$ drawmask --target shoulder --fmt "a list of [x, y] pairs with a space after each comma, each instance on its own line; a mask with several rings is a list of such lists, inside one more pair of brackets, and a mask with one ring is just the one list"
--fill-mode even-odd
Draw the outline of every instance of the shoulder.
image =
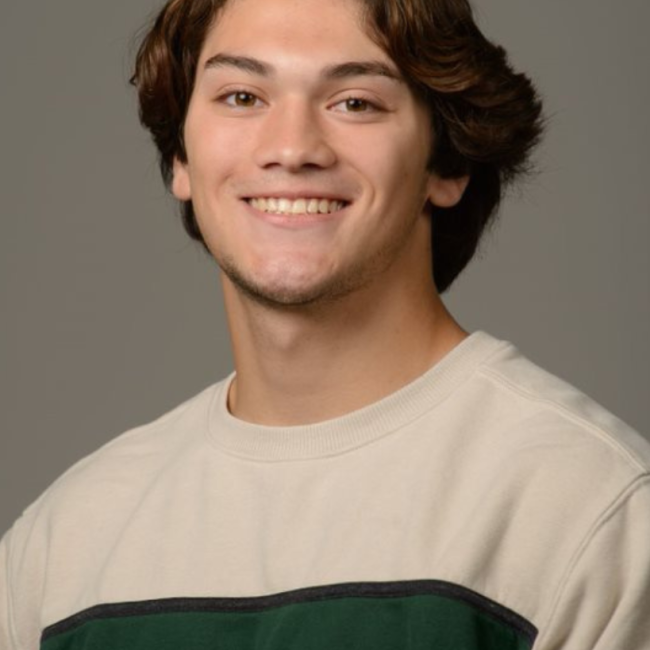
[[35, 502], [28, 507], [14, 526], [14, 534], [32, 528], [40, 522], [44, 524], [58, 520], [93, 521], [93, 513], [106, 513], [107, 508], [134, 499], [170, 462], [201, 442], [205, 434], [209, 409], [212, 401], [224, 382], [220, 382], [210, 386], [148, 423], [130, 429], [117, 436], [97, 450], [76, 463], [54, 482]]
[[504, 436], [512, 442], [512, 462], [519, 467], [518, 502], [528, 503], [531, 515], [525, 517], [525, 527], [535, 531], [527, 543], [532, 547], [536, 542], [542, 547], [536, 567], [540, 591], [549, 586], [537, 619], [540, 635], [536, 648], [574, 647], [578, 650], [599, 647], [645, 648], [650, 634], [650, 620], [645, 612], [650, 593], [650, 548], [647, 542], [650, 535], [650, 445], [647, 440], [621, 420], [575, 387], [542, 369], [522, 355], [513, 346], [506, 346], [477, 369], [477, 378], [495, 402], [509, 405], [504, 409], [508, 423]]
[[631, 476], [650, 474], [650, 443], [635, 430], [573, 385], [545, 370], [520, 353], [512, 344], [504, 343], [477, 368], [476, 379], [480, 382], [486, 401], [491, 399], [500, 410], [505, 426], [514, 428], [519, 432], [518, 441], [527, 444], [537, 444], [540, 452], [546, 447], [569, 454], [572, 450], [580, 455], [585, 465], [600, 458], [611, 465], [619, 466]]
[[[483, 359], [463, 388], [455, 409], [463, 419], [460, 427], [456, 418], [456, 436], [460, 436], [471, 465], [472, 482], [478, 483], [478, 494], [496, 494], [494, 520], [500, 522], [500, 530], [517, 530], [529, 550], [537, 548], [538, 558], [531, 565], [549, 568], [551, 555], [556, 567], [567, 567], [605, 522], [615, 523], [618, 533], [624, 535], [629, 527], [639, 527], [639, 516], [650, 522], [650, 443], [625, 423], [575, 387], [541, 368], [521, 354], [514, 346], [504, 343]], [[635, 516], [621, 519], [613, 515], [628, 509], [634, 503]]]
[[139, 507], [149, 490], [184, 458], [199, 453], [205, 436], [210, 405], [224, 383], [220, 382], [209, 387], [149, 423], [126, 431], [74, 465], [57, 480], [28, 508], [0, 542], [0, 583], [0, 611], [4, 597], [8, 604], [10, 627], [19, 647], [37, 647], [42, 621], [49, 613], [38, 609], [44, 600], [48, 584], [55, 584], [58, 592], [54, 604], [65, 603], [75, 588], [72, 567], [80, 575], [97, 569], [98, 559], [107, 553], [133, 512]]
[[[462, 451], [460, 470], [470, 475], [473, 499], [468, 531], [485, 519], [481, 539], [491, 540], [487, 556], [504, 570], [495, 594], [512, 586], [513, 601], [540, 629], [539, 649], [563, 647], [591, 648], [608, 638], [603, 647], [645, 647], [638, 642], [649, 632], [648, 623], [638, 620], [650, 594], [650, 548], [646, 542], [650, 533], [650, 444], [636, 431], [571, 384], [539, 367], [506, 342], [490, 348], [446, 409], [454, 414], [454, 434]], [[619, 623], [629, 619], [629, 630]], [[616, 638], [629, 640], [617, 645]]]

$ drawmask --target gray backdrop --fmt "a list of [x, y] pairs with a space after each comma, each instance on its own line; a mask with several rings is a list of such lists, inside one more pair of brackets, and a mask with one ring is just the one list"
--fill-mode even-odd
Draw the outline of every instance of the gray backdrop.
[[[133, 35], [159, 3], [155, 0], [26, 2], [3, 0], [0, 24], [1, 102], [1, 327], [0, 532], [69, 465], [125, 429], [149, 421], [229, 372], [231, 360], [215, 266], [183, 234], [174, 206], [161, 187], [152, 146], [137, 122], [134, 94], [128, 85]], [[484, 246], [481, 255], [447, 298], [465, 328], [482, 329], [513, 341], [534, 360], [583, 389], [648, 436], [650, 432], [649, 397], [650, 254], [648, 77], [650, 4], [645, 0], [543, 0], [476, 0], [477, 15], [487, 34], [506, 45], [515, 64], [533, 75], [545, 96], [551, 127], [538, 157], [540, 174], [507, 199], [499, 226]]]

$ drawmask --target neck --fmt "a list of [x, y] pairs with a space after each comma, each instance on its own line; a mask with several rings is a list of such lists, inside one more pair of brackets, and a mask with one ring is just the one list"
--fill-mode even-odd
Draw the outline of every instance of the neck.
[[271, 426], [288, 426], [314, 423], [334, 418], [364, 407], [396, 391], [428, 370], [467, 336], [447, 311], [429, 280], [403, 287], [398, 291], [387, 291], [385, 286], [356, 293], [353, 298], [319, 308], [275, 309], [260, 305], [241, 295], [228, 279], [224, 277], [224, 290], [233, 344], [236, 374], [229, 396], [229, 408], [234, 416], [246, 421]]

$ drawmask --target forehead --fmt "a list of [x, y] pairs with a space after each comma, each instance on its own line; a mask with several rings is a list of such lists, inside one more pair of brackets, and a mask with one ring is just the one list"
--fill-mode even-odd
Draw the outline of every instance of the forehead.
[[290, 66], [300, 60], [309, 60], [315, 63], [334, 63], [338, 61], [370, 59], [392, 63], [390, 58], [372, 39], [364, 17], [362, 3], [358, 0], [229, 0], [217, 15], [213, 24], [207, 33], [200, 59], [200, 64], [221, 51], [236, 55], [244, 54]]

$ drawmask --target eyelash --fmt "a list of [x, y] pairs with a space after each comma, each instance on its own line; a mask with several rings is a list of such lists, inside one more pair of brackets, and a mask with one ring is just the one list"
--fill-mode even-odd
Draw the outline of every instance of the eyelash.
[[[244, 90], [232, 90], [218, 97], [217, 100], [233, 108], [247, 109], [258, 108], [257, 102], [262, 102], [258, 96], [251, 92]], [[349, 102], [356, 102], [365, 106], [365, 109], [360, 111], [350, 110], [346, 110], [340, 111], [346, 113], [360, 113], [379, 112], [383, 110], [377, 103], [365, 97], [356, 95], [351, 95], [332, 104], [329, 108], [333, 108], [342, 104], [349, 108]], [[235, 103], [239, 95], [254, 101], [256, 105], [240, 105]]]
[[348, 113], [358, 113], [377, 112], [382, 110], [378, 104], [363, 96], [351, 95], [335, 103], [333, 106], [337, 106], [344, 103], [348, 109], [349, 107], [349, 102], [356, 102], [365, 106], [365, 110], [360, 111], [350, 110], [342, 111]]
[[255, 102], [262, 101], [255, 94], [245, 90], [233, 90], [226, 93], [217, 98], [217, 100], [225, 104], [234, 108], [254, 108], [257, 106], [242, 106], [235, 103], [238, 96], [244, 96], [248, 98], [252, 98]]

